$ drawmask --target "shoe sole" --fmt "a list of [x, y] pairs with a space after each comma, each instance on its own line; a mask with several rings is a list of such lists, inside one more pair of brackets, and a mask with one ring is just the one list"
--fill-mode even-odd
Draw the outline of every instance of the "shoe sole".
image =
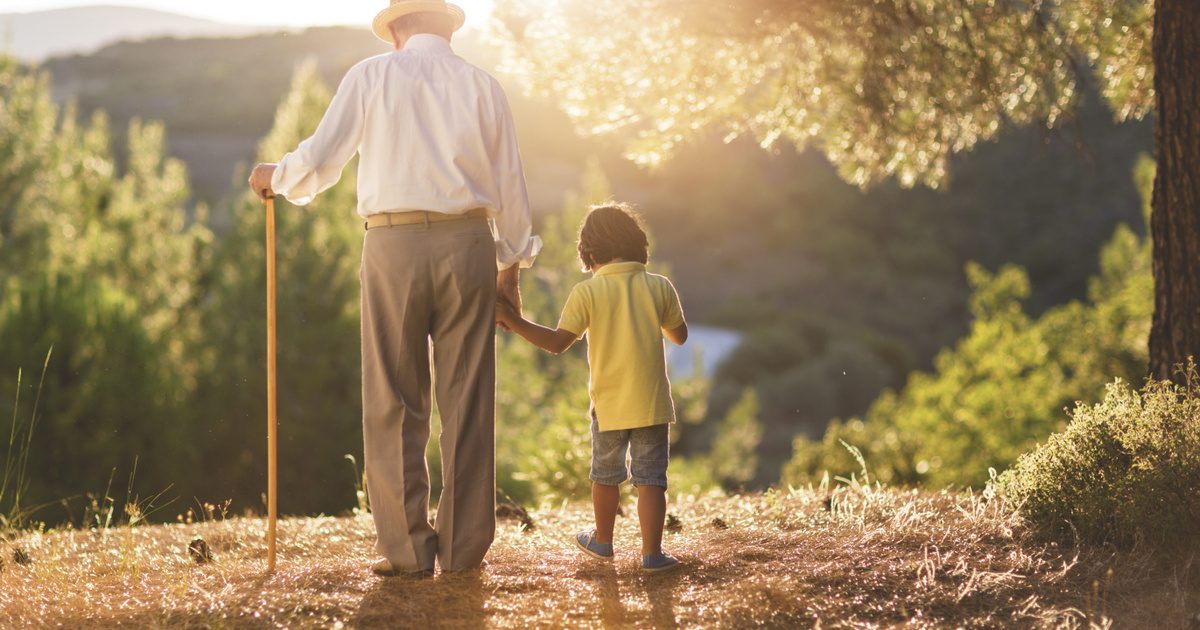
[[414, 571], [410, 572], [393, 570], [391, 571], [384, 571], [372, 569], [372, 571], [375, 575], [383, 577], [401, 577], [419, 579], [432, 577], [434, 573], [431, 571]]
[[592, 557], [600, 560], [609, 561], [613, 560], [613, 556], [607, 556], [596, 553], [578, 541], [578, 539], [573, 539], [577, 548]]
[[479, 566], [473, 568], [461, 569], [448, 569], [442, 568], [442, 573], [445, 574], [457, 575], [462, 574], [472, 574], [481, 572], [489, 566], [489, 564], [485, 559]]
[[661, 567], [653, 568], [642, 567], [642, 571], [648, 573], [659, 573], [671, 571], [677, 569], [681, 566], [682, 562], [676, 562], [676, 563]]

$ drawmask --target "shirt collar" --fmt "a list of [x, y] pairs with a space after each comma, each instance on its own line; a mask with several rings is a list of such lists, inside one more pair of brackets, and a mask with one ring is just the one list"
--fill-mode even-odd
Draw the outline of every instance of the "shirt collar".
[[609, 263], [604, 265], [597, 270], [594, 275], [598, 276], [605, 275], [634, 272], [641, 271], [645, 271], [645, 264], [638, 262], [619, 262], [615, 263]]
[[454, 55], [453, 51], [448, 40], [438, 35], [423, 33], [419, 33], [409, 37], [404, 46], [403, 50], [420, 54], [436, 55], [440, 56], [447, 55]]

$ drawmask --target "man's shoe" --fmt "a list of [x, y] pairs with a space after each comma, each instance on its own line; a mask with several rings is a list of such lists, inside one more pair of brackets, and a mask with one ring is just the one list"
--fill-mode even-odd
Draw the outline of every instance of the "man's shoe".
[[371, 566], [372, 572], [378, 575], [388, 577], [398, 576], [416, 578], [425, 578], [432, 577], [434, 571], [430, 570], [405, 571], [394, 568], [388, 559], [381, 559]]
[[579, 532], [575, 537], [576, 545], [585, 553], [595, 558], [603, 560], [612, 560], [614, 556], [613, 544], [601, 544], [596, 541], [595, 530]]
[[450, 574], [454, 574], [458, 575], [478, 573], [490, 566], [487, 560], [482, 560], [479, 566], [463, 569], [448, 569], [443, 566], [442, 571], [443, 575]]
[[664, 553], [651, 555], [642, 557], [642, 567], [643, 571], [654, 573], [666, 571], [679, 567], [680, 563], [676, 558]]

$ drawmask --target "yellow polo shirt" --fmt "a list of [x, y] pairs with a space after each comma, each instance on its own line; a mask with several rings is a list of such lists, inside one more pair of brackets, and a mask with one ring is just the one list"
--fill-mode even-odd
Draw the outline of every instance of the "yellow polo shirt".
[[666, 368], [663, 330], [676, 328], [685, 323], [676, 289], [666, 277], [646, 272], [645, 264], [634, 262], [619, 262], [603, 265], [588, 279], [573, 287], [564, 307], [558, 328], [574, 333], [577, 339], [587, 335], [590, 382], [589, 387], [593, 410], [601, 431], [631, 429], [675, 422], [675, 412]]

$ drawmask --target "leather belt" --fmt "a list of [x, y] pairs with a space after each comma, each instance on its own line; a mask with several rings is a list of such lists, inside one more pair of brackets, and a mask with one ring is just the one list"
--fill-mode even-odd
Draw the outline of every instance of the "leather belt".
[[476, 208], [462, 214], [457, 215], [426, 211], [415, 211], [380, 213], [369, 216], [364, 223], [364, 229], [368, 230], [374, 228], [389, 227], [402, 225], [421, 224], [464, 220], [476, 218], [487, 218], [488, 214], [485, 208]]

